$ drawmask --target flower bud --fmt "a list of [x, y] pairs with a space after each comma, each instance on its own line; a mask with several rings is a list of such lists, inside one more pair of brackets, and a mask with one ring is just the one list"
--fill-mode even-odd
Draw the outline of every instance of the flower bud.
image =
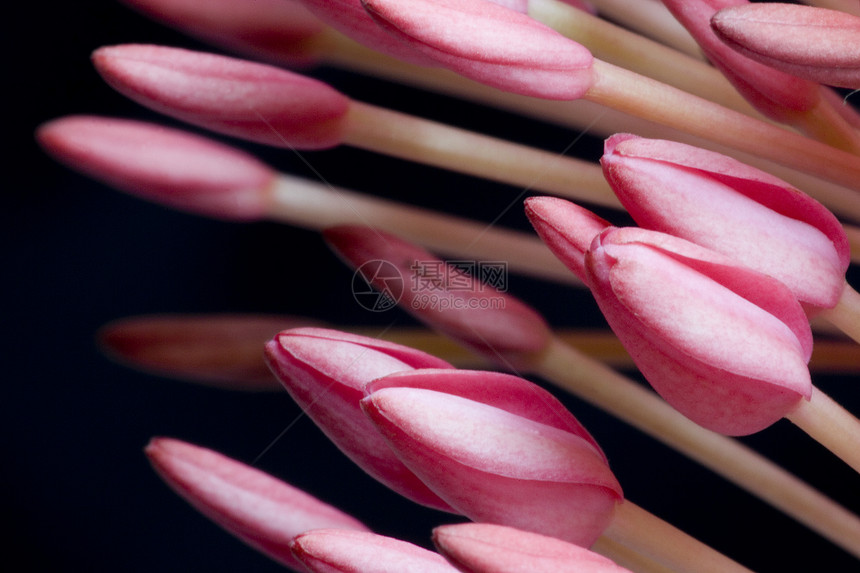
[[272, 169], [244, 152], [190, 133], [142, 122], [91, 116], [70, 116], [46, 123], [37, 130], [37, 141], [53, 156], [69, 166], [118, 189], [147, 200], [178, 209], [221, 219], [245, 221], [262, 218], [266, 214], [269, 191], [277, 176]]
[[[367, 386], [368, 395], [362, 402], [362, 407], [402, 459], [428, 486], [453, 507], [472, 520], [506, 525], [557, 537], [588, 547], [599, 537], [612, 520], [616, 503], [622, 500], [621, 489], [599, 448], [571, 415], [559, 416], [560, 405], [547, 393], [540, 398], [532, 397], [531, 404], [507, 394], [511, 386], [531, 384], [524, 380], [500, 373], [447, 370], [417, 370], [380, 379]], [[449, 393], [452, 386], [467, 387], [471, 385], [481, 389], [460, 393]], [[523, 390], [514, 396], [525, 396], [535, 390]]]
[[787, 285], [810, 313], [836, 306], [845, 286], [845, 274], [850, 262], [848, 239], [840, 223], [824, 206], [776, 177], [717, 153], [670, 141], [645, 139], [620, 133], [608, 139], [602, 160], [605, 176], [624, 206], [640, 226], [674, 235], [734, 258], [739, 262], [778, 279]]
[[748, 58], [795, 76], [824, 84], [856, 89], [860, 88], [860, 18], [842, 11], [779, 3], [738, 5], [718, 11], [711, 20], [711, 26], [718, 37], [729, 46]]
[[92, 57], [96, 69], [112, 87], [127, 97], [158, 112], [216, 132], [274, 146], [313, 149], [329, 148], [340, 144], [346, 121], [349, 99], [324, 83], [275, 67], [223, 56], [175, 48], [149, 45], [123, 45], [96, 49]]
[[444, 556], [462, 570], [472, 573], [520, 573], [524, 571], [531, 573], [630, 573], [609, 559], [587, 549], [555, 538], [498, 525], [483, 523], [464, 523], [437, 527], [433, 532], [433, 542]]
[[364, 395], [364, 386], [372, 380], [392, 373], [420, 368], [453, 368], [450, 364], [425, 353], [399, 345], [366, 337], [317, 328], [300, 328], [282, 332], [265, 345], [265, 355], [271, 369], [297, 403], [340, 450], [370, 475], [396, 492], [418, 503], [445, 511], [451, 511], [450, 507], [429, 490], [417, 477], [402, 464], [361, 411], [359, 403]]
[[296, 571], [303, 571], [302, 566], [292, 555], [289, 544], [295, 536], [308, 530], [326, 527], [363, 531], [368, 529], [355, 519], [305, 493], [258, 470], [207, 449], [169, 438], [154, 438], [146, 448], [146, 453], [153, 466], [168, 485], [205, 515], [242, 540], [272, 558]]
[[341, 529], [318, 529], [297, 536], [292, 545], [293, 552], [298, 560], [312, 573], [457, 573], [458, 570], [453, 567], [441, 556], [431, 551], [403, 541], [367, 532]]
[[778, 281], [754, 271], [716, 253], [674, 237], [638, 228], [610, 228], [598, 235], [585, 257], [590, 287], [606, 319], [655, 390], [684, 415], [708, 429], [728, 435], [752, 434], [774, 423], [811, 396], [812, 388], [807, 366], [813, 339], [802, 308], [788, 289]]
[[439, 64], [461, 75], [510, 92], [549, 99], [573, 100], [582, 97], [593, 84], [592, 55], [587, 49], [522, 13], [484, 0], [363, 0], [365, 9], [378, 24], [417, 51], [423, 52]]

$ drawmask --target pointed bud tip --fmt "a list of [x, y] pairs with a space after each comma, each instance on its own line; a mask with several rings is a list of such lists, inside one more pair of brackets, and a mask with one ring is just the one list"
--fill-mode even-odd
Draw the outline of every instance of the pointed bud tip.
[[533, 197], [525, 200], [525, 213], [539, 236], [553, 253], [561, 261], [583, 281], [587, 281], [587, 274], [585, 270], [585, 254], [596, 236], [612, 224], [593, 213], [569, 201], [554, 197]]
[[241, 151], [204, 138], [180, 131], [142, 122], [91, 116], [71, 116], [47, 122], [37, 130], [36, 138], [45, 151], [64, 164], [113, 187], [144, 199], [182, 210], [228, 220], [255, 220], [263, 217], [267, 209], [268, 188], [275, 179], [275, 171]]
[[276, 67], [219, 55], [161, 46], [129, 44], [99, 48], [93, 53], [92, 60], [97, 70], [112, 87], [127, 97], [158, 112], [216, 132], [278, 147], [294, 147], [302, 149], [323, 149], [341, 144], [350, 100], [326, 84]]

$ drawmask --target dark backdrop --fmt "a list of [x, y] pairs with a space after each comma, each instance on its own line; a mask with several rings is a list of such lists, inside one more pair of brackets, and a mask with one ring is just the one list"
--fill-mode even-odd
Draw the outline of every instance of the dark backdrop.
[[[232, 539], [181, 501], [152, 473], [141, 450], [152, 435], [168, 435], [201, 444], [250, 463], [300, 414], [285, 394], [247, 394], [223, 391], [138, 373], [110, 362], [100, 354], [93, 335], [106, 322], [131, 315], [170, 312], [265, 312], [304, 315], [341, 324], [413, 324], [401, 311], [373, 315], [357, 306], [349, 292], [351, 274], [328, 251], [316, 234], [270, 223], [232, 224], [171, 211], [124, 196], [53, 163], [33, 143], [32, 132], [39, 123], [69, 113], [94, 113], [169, 122], [125, 100], [103, 84], [89, 64], [88, 53], [101, 45], [134, 42], [203, 47], [110, 1], [16, 4], [3, 36], [8, 74], [4, 81], [6, 159], [2, 221], [3, 319], [2, 480], [4, 521], [12, 526], [6, 562], [20, 556], [29, 571], [275, 571], [279, 566]], [[759, 570], [853, 570], [856, 562], [805, 529], [683, 459], [576, 401], [564, 398], [606, 449], [628, 498]], [[377, 531], [427, 545], [430, 528], [452, 518], [414, 507], [355, 470], [305, 418], [291, 427], [260, 459], [257, 465], [363, 519]], [[488, 220], [508, 207], [518, 190], [381, 159], [359, 151], [337, 150], [304, 155], [330, 182]], [[352, 96], [561, 151], [577, 134], [324, 68], [314, 72]], [[857, 477], [785, 423], [746, 441], [860, 512]], [[588, 294], [515, 276], [510, 287], [559, 326], [600, 323]], [[816, 376], [816, 384], [860, 412], [856, 377]], [[291, 152], [245, 146], [282, 170], [312, 176]], [[572, 151], [595, 159], [600, 144], [585, 137]], [[518, 204], [501, 223], [528, 229]]]

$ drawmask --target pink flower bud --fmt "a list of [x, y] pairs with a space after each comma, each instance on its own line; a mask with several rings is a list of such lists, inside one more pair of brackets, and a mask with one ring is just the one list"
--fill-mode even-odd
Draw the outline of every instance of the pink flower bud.
[[403, 541], [367, 532], [332, 529], [318, 529], [298, 536], [293, 543], [292, 549], [297, 559], [312, 573], [457, 573], [458, 570], [453, 567], [441, 556], [431, 551]]
[[[581, 428], [577, 421], [568, 425], [559, 415], [559, 407], [549, 394], [527, 406], [505, 397], [506, 392], [494, 391], [494, 384], [500, 382], [506, 386], [531, 384], [504, 374], [484, 372], [471, 373], [452, 370], [417, 371], [385, 377], [368, 385], [369, 395], [361, 402], [364, 409], [401, 458], [428, 486], [453, 507], [472, 520], [503, 524], [558, 537], [585, 546], [594, 542], [613, 519], [615, 504], [622, 499], [621, 488], [610, 470], [602, 453], [585, 430], [570, 431], [571, 426]], [[465, 387], [470, 384], [484, 387], [465, 396], [447, 392], [454, 385]], [[542, 407], [548, 410], [539, 415], [532, 413]], [[465, 381], [453, 382], [458, 376], [466, 376]], [[545, 423], [547, 419], [557, 420], [552, 425]]]
[[677, 410], [704, 427], [727, 435], [745, 435], [764, 429], [793, 410], [802, 398], [810, 398], [812, 389], [807, 364], [813, 343], [806, 316], [790, 291], [781, 282], [744, 267], [723, 256], [683, 240], [644, 229], [632, 228], [610, 228], [599, 234], [585, 258], [590, 287], [609, 324], [621, 340], [648, 381]]
[[744, 5], [721, 10], [712, 17], [711, 24], [716, 35], [730, 47], [747, 57], [782, 71], [805, 79], [830, 85], [860, 89], [860, 18], [840, 11], [804, 6], [774, 3]]
[[698, 42], [707, 57], [732, 83], [745, 98], [761, 112], [778, 121], [790, 122], [795, 112], [812, 109], [820, 99], [819, 86], [784, 73], [746, 58], [730, 48], [715, 35], [710, 26], [711, 17], [721, 8], [746, 4], [748, 0], [664, 0], [662, 1]]
[[717, 153], [670, 141], [644, 139], [629, 135], [617, 135], [608, 139], [602, 160], [605, 176], [622, 203], [639, 225], [683, 238], [731, 257], [748, 266], [778, 279], [787, 285], [810, 313], [833, 307], [838, 303], [845, 284], [845, 274], [850, 262], [850, 248], [846, 234], [837, 219], [821, 204], [777, 178]]
[[274, 171], [254, 158], [238, 150], [189, 133], [141, 122], [88, 116], [72, 116], [49, 122], [40, 127], [35, 137], [47, 152], [70, 167], [128, 193], [175, 208], [222, 219], [239, 220], [253, 220], [263, 217], [266, 211], [268, 191], [276, 176]]
[[262, 59], [295, 65], [306, 65], [314, 62], [316, 58], [313, 41], [324, 28], [321, 22], [296, 0], [256, 0], [249, 2], [230, 0], [122, 0], [127, 4], [153, 18], [193, 36], [247, 55]]
[[320, 328], [301, 328], [282, 332], [265, 345], [265, 355], [271, 369], [297, 403], [338, 447], [345, 454], [370, 475], [396, 492], [418, 503], [445, 511], [453, 510], [434, 494], [397, 458], [361, 411], [359, 404], [364, 395], [364, 386], [372, 380], [392, 373], [420, 368], [453, 368], [450, 364], [425, 353], [403, 346], [366, 337]]
[[[548, 325], [538, 313], [515, 298], [448, 264], [426, 251], [393, 235], [376, 230], [357, 226], [342, 226], [324, 230], [325, 241], [352, 267], [366, 273], [375, 268], [365, 264], [374, 261], [384, 261], [398, 272], [403, 283], [399, 303], [402, 308], [432, 328], [456, 340], [469, 348], [509, 367], [525, 362], [548, 346], [551, 335]], [[385, 276], [368, 274], [364, 278], [379, 291], [388, 287]]]
[[523, 14], [484, 0], [362, 0], [367, 11], [377, 23], [416, 50], [426, 54], [438, 63], [464, 76], [510, 92], [549, 99], [573, 100], [582, 97], [593, 84], [592, 55], [587, 49]]
[[168, 485], [202, 513], [231, 533], [258, 550], [296, 571], [303, 571], [302, 566], [292, 555], [289, 545], [295, 536], [308, 530], [329, 527], [362, 531], [368, 530], [363, 524], [333, 507], [269, 475], [210, 450], [169, 438], [154, 438], [146, 448], [146, 453], [155, 469]]
[[437, 527], [433, 532], [433, 541], [442, 554], [461, 570], [473, 573], [606, 573], [629, 573], [627, 569], [620, 567], [610, 560], [585, 548], [551, 537], [498, 525], [483, 523], [464, 523]]
[[110, 323], [99, 331], [99, 342], [106, 353], [123, 364], [159, 375], [191, 381], [233, 390], [256, 391], [281, 390], [280, 386], [263, 359], [261, 350], [264, 344], [280, 331], [292, 327], [316, 325], [316, 320], [287, 316], [220, 314], [216, 315], [161, 315], [126, 318]]
[[348, 98], [321, 82], [279, 68], [223, 56], [167, 47], [147, 45], [122, 45], [95, 50], [92, 58], [96, 69], [113, 88], [133, 100], [163, 114], [221, 133], [274, 146], [319, 149], [339, 145], [345, 125], [345, 116], [349, 106]]

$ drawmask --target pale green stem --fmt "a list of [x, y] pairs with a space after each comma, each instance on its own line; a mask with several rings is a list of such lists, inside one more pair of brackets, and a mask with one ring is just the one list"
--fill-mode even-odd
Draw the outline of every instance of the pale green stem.
[[674, 573], [674, 569], [652, 560], [628, 547], [603, 535], [592, 545], [591, 550], [610, 559], [618, 565], [636, 573]]
[[802, 400], [796, 409], [785, 417], [792, 422], [814, 439], [840, 458], [857, 472], [860, 472], [860, 421], [831, 398], [814, 387], [810, 401]]
[[813, 529], [856, 556], [860, 558], [860, 519], [788, 472], [736, 441], [702, 428], [679, 413], [654, 393], [599, 362], [568, 346], [555, 338], [532, 366], [532, 370], [547, 380], [613, 415], [693, 459]]
[[751, 573], [748, 569], [668, 523], [630, 502], [626, 500], [617, 507], [614, 520], [604, 533], [605, 536], [667, 566], [678, 573]]
[[608, 63], [595, 60], [594, 65], [595, 82], [584, 97], [601, 104], [634, 115], [776, 162], [855, 189], [860, 189], [860, 157], [752, 118]]
[[587, 47], [595, 57], [605, 61], [678, 88], [754, 117], [763, 118], [735, 89], [732, 85], [718, 70], [701, 60], [692, 57], [557, 0], [529, 0], [528, 11], [530, 16], [554, 29], [563, 35]]
[[745, 153], [648, 121], [585, 100], [569, 101], [547, 101], [509, 93], [494, 89], [456, 75], [448, 70], [421, 68], [376, 53], [327, 28], [314, 40], [319, 57], [337, 66], [397, 82], [487, 105], [605, 137], [620, 132], [635, 133], [643, 137], [670, 139], [713, 150], [728, 155], [780, 177], [818, 200], [837, 213], [860, 222], [860, 203], [857, 199], [856, 191], [762, 159], [753, 154]]
[[496, 228], [490, 225], [381, 199], [286, 175], [280, 175], [269, 190], [267, 216], [272, 219], [305, 228], [319, 230], [338, 225], [362, 225], [391, 233], [444, 255], [451, 255], [472, 260], [507, 261], [510, 270], [568, 284], [581, 284], [550, 252], [536, 236], [526, 233]]
[[860, 294], [846, 282], [839, 301], [835, 307], [823, 312], [819, 316], [834, 325], [842, 332], [850, 337], [855, 341], [860, 343]]
[[849, 242], [851, 253], [851, 260], [855, 263], [860, 263], [860, 227], [849, 225], [843, 225], [847, 237]]
[[597, 164], [512, 143], [397, 112], [353, 101], [349, 109], [344, 137], [344, 143], [381, 153], [512, 185], [527, 191], [535, 190], [609, 207], [622, 208], [620, 203], [603, 176], [602, 170]]
[[[442, 358], [460, 368], [471, 369], [489, 369], [494, 366], [484, 357], [474, 354], [453, 341], [430, 330], [418, 327], [412, 328], [402, 327], [389, 329], [380, 335], [377, 329], [365, 329], [355, 326], [339, 326], [338, 329], [368, 336], [377, 337], [406, 346], [420, 349], [428, 353]], [[632, 359], [615, 334], [605, 329], [557, 329], [554, 334], [559, 340], [591, 358], [616, 369], [635, 368]], [[822, 339], [815, 342], [809, 366], [812, 372], [860, 373], [860, 347], [852, 341]]]
[[630, 0], [590, 0], [601, 16], [605, 16], [664, 44], [697, 58], [704, 59], [699, 46], [684, 27], [676, 20], [668, 9], [658, 0], [651, 1], [645, 0], [631, 2]]

